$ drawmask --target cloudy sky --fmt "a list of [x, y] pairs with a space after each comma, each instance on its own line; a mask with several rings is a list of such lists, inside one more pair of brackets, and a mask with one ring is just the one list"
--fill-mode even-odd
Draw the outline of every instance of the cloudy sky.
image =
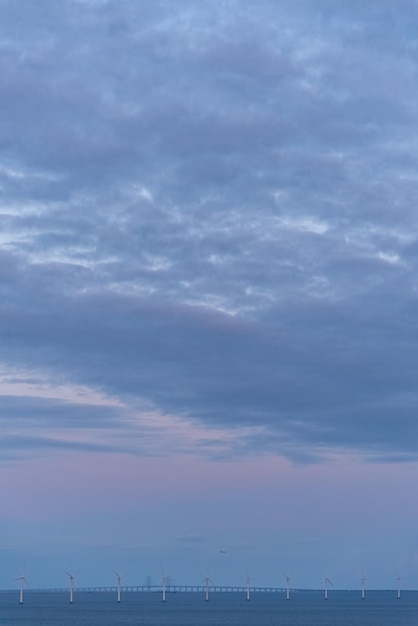
[[198, 583], [208, 574], [216, 584], [242, 584], [248, 570], [258, 584], [281, 586], [287, 573], [296, 587], [320, 587], [326, 575], [340, 588], [358, 586], [364, 573], [370, 587], [394, 588], [398, 569], [406, 587], [418, 587], [418, 504], [414, 488], [418, 473], [418, 169], [418, 2], [414, 0], [218, 0], [0, 0], [0, 479], [1, 495], [0, 587], [11, 587], [24, 566], [32, 587], [67, 585], [65, 570], [79, 570], [78, 585], [114, 584], [113, 568], [127, 573], [126, 584], [142, 584], [149, 575], [158, 584], [163, 571], [176, 583]]

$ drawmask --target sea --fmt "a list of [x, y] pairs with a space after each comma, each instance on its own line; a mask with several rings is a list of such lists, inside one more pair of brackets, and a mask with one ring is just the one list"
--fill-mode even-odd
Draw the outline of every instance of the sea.
[[206, 603], [204, 593], [194, 592], [167, 592], [165, 604], [158, 592], [122, 592], [120, 605], [115, 592], [74, 592], [73, 604], [69, 603], [68, 593], [56, 592], [50, 593], [25, 590], [24, 601], [20, 606], [18, 591], [0, 593], [0, 626], [129, 626], [133, 625], [162, 626], [209, 626], [226, 625], [249, 626], [418, 626], [418, 591], [403, 591], [399, 600], [395, 591], [367, 591], [363, 600], [359, 590], [347, 591], [329, 591], [328, 600], [324, 599], [324, 591], [293, 591], [288, 602], [284, 594], [272, 592], [255, 592], [247, 602], [244, 592], [211, 592]]

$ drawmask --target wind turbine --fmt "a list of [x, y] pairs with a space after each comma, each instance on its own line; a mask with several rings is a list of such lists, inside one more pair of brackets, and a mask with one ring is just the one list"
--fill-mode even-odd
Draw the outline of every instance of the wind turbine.
[[400, 585], [401, 577], [400, 578], [399, 573], [397, 570], [397, 598], [400, 599], [401, 595]]
[[367, 580], [368, 579], [363, 576], [365, 575], [362, 575], [361, 580], [361, 597], [364, 601], [365, 597], [365, 583]]
[[73, 601], [73, 582], [78, 572], [78, 571], [73, 575], [67, 571], [64, 572], [68, 575], [70, 584], [70, 597], [69, 601], [72, 605]]
[[246, 600], [249, 601], [250, 601], [250, 584], [254, 579], [249, 576], [248, 570], [246, 567], [246, 573], [247, 575], [245, 580], [246, 584]]
[[203, 581], [205, 584], [205, 601], [207, 602], [209, 599], [209, 583], [213, 581], [209, 578], [211, 577], [206, 576], [203, 580]]
[[26, 583], [26, 584], [29, 588], [29, 584], [26, 579], [24, 574], [23, 574], [14, 579], [17, 581], [19, 581], [20, 585], [19, 604], [23, 604], [23, 584]]
[[326, 601], [328, 598], [328, 585], [334, 586], [333, 585], [333, 583], [331, 581], [328, 577], [325, 577], [324, 582], [325, 584], [324, 597]]
[[167, 576], [164, 572], [164, 570], [162, 570], [162, 602], [166, 602], [166, 588], [169, 584], [170, 578], [170, 576]]
[[284, 575], [284, 576], [286, 580], [286, 600], [290, 600], [290, 576], [288, 575]]
[[118, 574], [114, 569], [113, 571], [117, 578], [117, 602], [120, 603], [121, 599], [121, 580], [127, 575], [125, 574], [122, 576]]

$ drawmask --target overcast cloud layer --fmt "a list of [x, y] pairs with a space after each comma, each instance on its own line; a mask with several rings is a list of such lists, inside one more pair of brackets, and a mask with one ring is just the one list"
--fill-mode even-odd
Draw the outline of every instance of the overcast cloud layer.
[[272, 453], [300, 461], [320, 459], [339, 451], [359, 453], [370, 459], [417, 460], [418, 279], [417, 145], [418, 59], [417, 54], [418, 4], [413, 1], [339, 2], [323, 0], [142, 1], [0, 0], [0, 355], [1, 363], [0, 430], [3, 460], [68, 449], [165, 455], [170, 451], [195, 452], [213, 458]]

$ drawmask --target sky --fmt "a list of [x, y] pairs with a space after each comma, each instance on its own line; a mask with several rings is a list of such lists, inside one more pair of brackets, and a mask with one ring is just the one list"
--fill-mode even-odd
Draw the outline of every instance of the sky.
[[414, 0], [217, 0], [0, 0], [0, 588], [17, 588], [23, 570], [32, 587], [66, 587], [66, 571], [77, 572], [77, 586], [116, 584], [113, 570], [126, 574], [125, 584], [159, 583], [165, 574], [176, 584], [198, 584], [208, 575], [215, 584], [243, 585], [247, 571], [256, 585], [284, 586], [286, 574], [295, 588], [322, 588], [325, 576], [338, 588], [359, 588], [362, 575], [370, 588], [395, 588], [398, 574], [405, 588], [418, 588], [418, 427], [416, 414], [418, 402], [418, 140], [418, 2]]

